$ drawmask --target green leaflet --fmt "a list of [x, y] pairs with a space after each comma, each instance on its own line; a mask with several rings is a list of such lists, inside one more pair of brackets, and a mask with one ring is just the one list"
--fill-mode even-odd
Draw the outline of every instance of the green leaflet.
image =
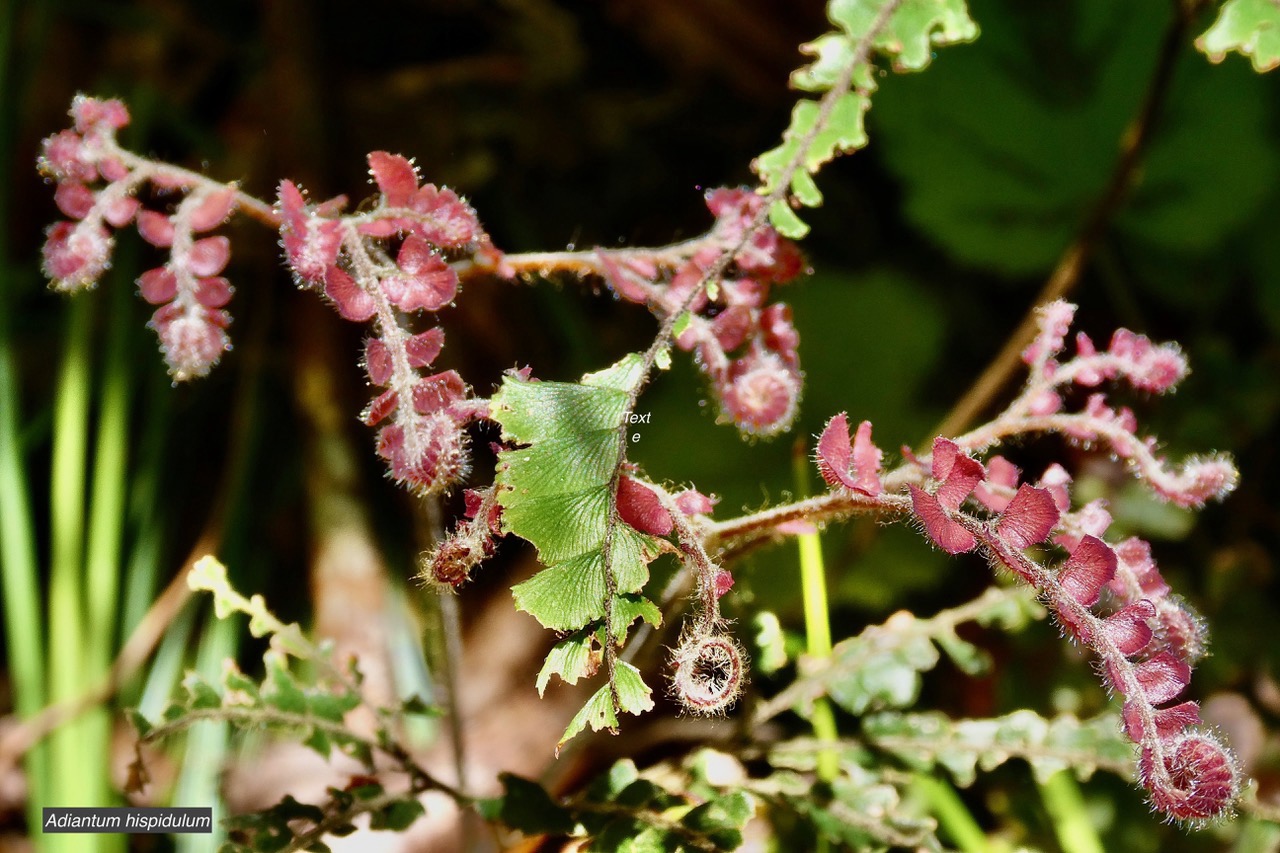
[[[557, 748], [589, 726], [594, 731], [617, 728], [618, 721], [609, 684], [604, 684], [588, 701], [569, 723], [558, 744]], [[651, 688], [646, 685], [637, 669], [625, 661], [619, 661], [616, 666], [614, 684], [616, 688], [619, 707], [623, 710], [635, 714], [646, 712], [654, 707]]]
[[503, 428], [503, 439], [526, 446], [500, 453], [497, 482], [505, 529], [535, 544], [545, 569], [513, 589], [517, 605], [552, 630], [573, 631], [605, 617], [606, 571], [614, 573], [618, 595], [638, 592], [648, 579], [647, 563], [655, 556], [651, 538], [624, 524], [614, 524], [610, 565], [606, 567], [604, 548], [609, 528], [610, 486], [620, 462], [618, 434], [630, 392], [643, 377], [642, 357], [633, 353], [608, 369], [584, 376], [581, 383], [531, 382], [508, 376], [492, 401], [492, 412]]
[[[816, 59], [793, 74], [791, 83], [797, 88], [817, 93], [829, 91], [852, 65], [853, 90], [838, 97], [825, 122], [819, 128], [819, 102], [801, 99], [795, 106], [781, 145], [759, 156], [752, 165], [761, 180], [761, 192], [767, 194], [779, 188], [789, 165], [797, 162], [801, 165], [790, 179], [789, 190], [800, 204], [811, 207], [821, 205], [822, 195], [812, 177], [824, 164], [839, 154], [854, 151], [868, 144], [862, 120], [870, 105], [869, 96], [877, 87], [866, 53], [857, 64], [859, 47], [873, 27], [886, 0], [832, 0], [828, 7], [829, 18], [840, 29], [800, 48]], [[964, 0], [905, 0], [871, 39], [871, 47], [891, 57], [896, 71], [920, 70], [929, 64], [934, 46], [976, 39], [978, 30], [968, 14]], [[801, 238], [809, 228], [786, 204], [778, 203], [770, 208], [771, 223], [786, 237]]]
[[671, 792], [640, 775], [631, 759], [622, 759], [590, 785], [583, 796], [565, 800], [554, 799], [540, 784], [506, 773], [499, 775], [505, 792], [501, 796], [477, 801], [477, 809], [487, 820], [498, 821], [527, 835], [545, 834], [564, 835], [581, 841], [585, 850], [669, 853], [736, 849], [742, 845], [742, 828], [755, 813], [755, 799], [744, 791], [714, 792], [706, 798]]
[[1222, 61], [1228, 51], [1236, 51], [1251, 58], [1254, 69], [1259, 72], [1265, 72], [1280, 66], [1280, 4], [1273, 0], [1226, 0], [1214, 24], [1196, 40], [1196, 46], [1215, 63]]
[[[638, 594], [649, 578], [648, 564], [657, 553], [652, 538], [611, 519], [611, 487], [621, 460], [618, 437], [631, 392], [644, 377], [642, 356], [631, 354], [605, 370], [584, 376], [581, 383], [532, 382], [509, 376], [491, 401], [491, 411], [502, 426], [504, 439], [521, 447], [500, 453], [496, 481], [505, 529], [535, 544], [545, 569], [513, 589], [516, 605], [550, 629], [572, 633], [550, 652], [536, 682], [541, 694], [554, 673], [570, 684], [594, 672], [599, 659], [593, 649], [606, 643], [604, 625], [610, 573], [614, 580], [608, 641], [620, 646], [637, 617], [656, 625], [662, 620], [658, 608]], [[614, 686], [604, 685], [571, 722], [561, 743], [588, 726], [595, 730], [617, 726], [616, 709], [637, 714], [652, 708], [651, 691], [634, 668], [620, 662], [614, 669]], [[615, 690], [620, 708], [612, 706]]]
[[1128, 776], [1133, 765], [1133, 743], [1126, 738], [1115, 715], [1105, 714], [1085, 722], [1066, 714], [1048, 720], [1029, 710], [1020, 710], [1001, 717], [989, 719], [953, 720], [938, 712], [905, 714], [890, 712], [864, 718], [864, 732], [871, 743], [893, 753], [915, 769], [931, 772], [936, 764], [946, 768], [960, 786], [971, 786], [979, 769], [986, 772], [1013, 758], [1027, 760], [1037, 780], [1044, 782], [1060, 770], [1071, 769], [1083, 780], [1101, 767]]

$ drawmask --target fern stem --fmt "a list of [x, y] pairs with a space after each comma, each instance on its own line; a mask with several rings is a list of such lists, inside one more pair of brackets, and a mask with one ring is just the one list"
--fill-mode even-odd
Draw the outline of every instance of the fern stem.
[[938, 821], [940, 827], [957, 849], [966, 853], [990, 853], [992, 847], [983, 831], [955, 789], [948, 783], [933, 776], [921, 774], [915, 777], [913, 787], [927, 801], [930, 811]]
[[1105, 853], [1105, 849], [1090, 819], [1084, 799], [1078, 784], [1070, 771], [1062, 769], [1040, 785], [1041, 796], [1052, 821], [1060, 845], [1064, 853]]
[[[825, 568], [819, 532], [815, 531], [797, 536], [806, 631], [807, 651], [812, 658], [824, 659], [831, 657], [832, 643], [829, 619], [829, 609], [825, 579]], [[829, 700], [823, 696], [814, 702], [812, 718], [815, 734], [820, 741], [833, 742], [839, 738], [833, 709]], [[797, 493], [802, 496], [808, 493], [807, 471], [808, 459], [803, 440], [798, 440], [793, 451], [793, 473]], [[832, 782], [839, 774], [839, 757], [835, 749], [823, 749], [817, 755], [817, 776], [823, 781]]]

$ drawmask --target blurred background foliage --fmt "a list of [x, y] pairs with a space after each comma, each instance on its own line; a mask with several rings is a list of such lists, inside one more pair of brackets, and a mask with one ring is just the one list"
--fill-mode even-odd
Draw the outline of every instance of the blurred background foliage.
[[[381, 148], [415, 157], [425, 178], [464, 192], [504, 251], [667, 243], [707, 228], [702, 188], [751, 183], [750, 158], [774, 145], [794, 100], [785, 79], [801, 62], [795, 46], [825, 31], [822, 3], [720, 0], [369, 0], [365, 2], [10, 0], [2, 9], [3, 319], [18, 372], [19, 434], [40, 553], [48, 553], [50, 447], [69, 302], [46, 291], [37, 263], [43, 228], [58, 216], [34, 166], [40, 138], [63, 127], [73, 93], [124, 97], [136, 117], [124, 140], [137, 150], [201, 169], [267, 199], [282, 176], [301, 181], [315, 197], [367, 195], [364, 153]], [[808, 441], [836, 411], [872, 420], [881, 447], [919, 446], [1019, 322], [1108, 182], [1124, 135], [1146, 96], [1174, 12], [1161, 0], [1035, 4], [972, 0], [979, 41], [941, 51], [925, 74], [883, 77], [869, 117], [870, 148], [823, 170], [824, 207], [807, 218], [815, 230], [803, 245], [813, 272], [776, 295], [794, 306], [807, 382], [801, 416], [791, 436], [752, 444], [720, 424], [694, 368], [679, 357], [639, 404], [653, 415], [630, 451], [649, 476], [717, 493], [721, 516], [785, 499], [792, 489], [793, 440]], [[1198, 699], [1225, 698], [1220, 724], [1267, 796], [1280, 787], [1278, 554], [1280, 367], [1280, 75], [1256, 76], [1238, 56], [1213, 67], [1190, 44], [1212, 19], [1206, 13], [1177, 45], [1171, 84], [1131, 196], [1115, 210], [1071, 296], [1095, 339], [1120, 324], [1185, 347], [1194, 371], [1175, 398], [1130, 401], [1171, 453], [1231, 451], [1244, 474], [1240, 491], [1195, 519], [1141, 497], [1107, 461], [1048, 441], [1012, 450], [1029, 471], [1065, 454], [1091, 493], [1111, 495], [1119, 529], [1151, 537], [1166, 577], [1210, 622], [1213, 649], [1192, 683]], [[271, 233], [233, 223], [234, 348], [210, 378], [174, 389], [163, 372], [142, 304], [112, 297], [153, 261], [151, 248], [122, 235], [112, 277], [92, 296], [91, 352], [121, 334], [132, 383], [118, 644], [216, 517], [223, 557], [245, 592], [261, 592], [284, 617], [310, 621], [309, 568], [315, 532], [306, 492], [315, 426], [299, 409], [300, 377], [320, 363], [343, 416], [333, 428], [359, 449], [353, 483], [395, 584], [406, 587], [429, 524], [382, 476], [370, 436], [354, 419], [366, 400], [358, 331], [291, 286]], [[442, 317], [448, 336], [444, 357], [484, 395], [506, 368], [529, 363], [540, 378], [572, 379], [647, 344], [656, 324], [594, 283], [566, 279], [534, 284], [473, 283]], [[904, 608], [925, 614], [969, 598], [990, 582], [977, 559], [944, 559], [909, 532], [857, 521], [824, 534], [837, 639]], [[1092, 714], [1108, 703], [1087, 665], [1043, 623], [1016, 637], [985, 636], [997, 668], [976, 680], [943, 667], [926, 681], [926, 704], [969, 717], [1026, 707]], [[1131, 786], [1101, 776], [1086, 789], [1090, 806], [1115, 850], [1209, 850], [1222, 843], [1212, 832], [1190, 837], [1154, 822]], [[745, 559], [730, 603], [745, 640], [751, 613], [765, 605], [796, 628], [800, 607], [794, 548], [773, 548]], [[1021, 769], [1005, 766], [966, 797], [978, 816], [1053, 849], [1044, 816], [1018, 792]], [[459, 600], [472, 643], [489, 607], [506, 607], [521, 549], [509, 545]], [[21, 806], [0, 792], [0, 820], [20, 829]], [[487, 432], [477, 431], [477, 479], [488, 479]], [[7, 672], [0, 672], [0, 708], [12, 705]], [[518, 689], [531, 690], [533, 670], [519, 674]]]

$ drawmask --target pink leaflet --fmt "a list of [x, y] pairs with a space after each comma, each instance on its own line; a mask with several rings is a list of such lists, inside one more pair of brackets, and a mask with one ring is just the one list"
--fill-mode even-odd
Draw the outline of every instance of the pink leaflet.
[[1103, 633], [1124, 656], [1132, 656], [1148, 646], [1153, 634], [1148, 621], [1156, 616], [1155, 606], [1145, 598], [1123, 608], [1105, 619], [1102, 624]]
[[912, 483], [909, 487], [911, 494], [914, 512], [923, 524], [927, 535], [941, 548], [951, 554], [958, 554], [972, 550], [976, 545], [976, 541], [971, 533], [947, 515], [937, 498]]
[[948, 510], [956, 511], [978, 483], [985, 479], [986, 473], [981, 464], [962, 453], [954, 442], [939, 436], [934, 440], [932, 463], [932, 476], [941, 483], [934, 493], [939, 503]]
[[1019, 550], [1044, 541], [1059, 520], [1059, 512], [1052, 496], [1047, 490], [1034, 487], [1024, 483], [1019, 488], [997, 523], [995, 530], [997, 535]]
[[176, 275], [166, 266], [147, 270], [140, 275], [137, 281], [140, 293], [144, 300], [153, 305], [160, 305], [172, 301], [176, 295], [177, 283]]
[[442, 349], [444, 341], [444, 333], [442, 328], [434, 327], [424, 332], [415, 335], [409, 338], [405, 347], [411, 367], [425, 367], [430, 365], [438, 356]]
[[413, 387], [413, 402], [415, 410], [421, 414], [429, 414], [445, 408], [450, 404], [466, 397], [466, 387], [460, 375], [455, 371], [450, 370], [417, 380]]
[[831, 418], [821, 435], [817, 444], [817, 467], [820, 474], [830, 487], [842, 484], [851, 489], [856, 485], [856, 481], [849, 473], [852, 457], [852, 445], [846, 413], [842, 412]]
[[[596, 249], [596, 256], [599, 261], [604, 272], [604, 278], [608, 284], [620, 298], [642, 305], [646, 303], [648, 294], [644, 287], [635, 279], [637, 275], [645, 277], [643, 273], [637, 273], [622, 267], [604, 249]], [[656, 275], [656, 270], [649, 276]]]
[[732, 305], [715, 317], [711, 325], [713, 333], [722, 349], [728, 352], [736, 349], [742, 345], [746, 339], [754, 324], [753, 312], [748, 307], [741, 305]]
[[213, 276], [221, 272], [229, 260], [230, 254], [230, 241], [227, 237], [219, 235], [198, 240], [193, 243], [188, 258], [188, 268], [195, 276]]
[[119, 196], [103, 204], [102, 213], [104, 220], [114, 228], [120, 228], [130, 223], [140, 208], [140, 204], [137, 199], [130, 196]]
[[775, 303], [767, 306], [761, 312], [759, 324], [764, 334], [765, 344], [767, 348], [787, 358], [794, 358], [799, 344], [799, 335], [793, 324], [791, 307], [783, 303]]
[[676, 505], [683, 514], [690, 516], [698, 514], [711, 514], [717, 501], [715, 498], [706, 496], [694, 489], [687, 489], [676, 494], [673, 498]]
[[373, 317], [376, 312], [376, 305], [371, 295], [364, 290], [350, 275], [336, 266], [329, 266], [325, 274], [325, 293], [332, 299], [341, 315], [346, 319], [358, 322], [363, 322]]
[[175, 230], [174, 225], [169, 216], [150, 210], [140, 210], [136, 218], [136, 226], [139, 233], [147, 242], [159, 248], [166, 248], [172, 245]]
[[73, 219], [82, 219], [86, 217], [95, 205], [96, 199], [95, 193], [82, 183], [65, 180], [58, 183], [54, 195], [55, 204], [63, 214]]
[[365, 352], [365, 365], [367, 373], [372, 383], [379, 386], [385, 386], [391, 378], [393, 368], [393, 364], [389, 349], [380, 338], [371, 338], [366, 341]]
[[1143, 595], [1155, 600], [1165, 597], [1170, 591], [1153, 559], [1149, 542], [1135, 537], [1131, 537], [1117, 544], [1115, 550], [1118, 560], [1118, 571], [1116, 577], [1109, 586], [1118, 595], [1127, 596], [1126, 586], [1121, 575], [1132, 578]]
[[226, 278], [221, 276], [206, 276], [198, 279], [195, 291], [195, 298], [202, 305], [209, 308], [221, 308], [229, 302], [234, 292], [234, 288]]
[[[368, 426], [375, 426], [395, 411], [398, 405], [398, 393], [394, 390], [387, 390], [372, 400], [365, 409], [361, 416], [361, 420]], [[383, 432], [388, 431], [384, 428]]]
[[418, 177], [415, 167], [404, 157], [383, 151], [375, 151], [368, 155], [369, 170], [382, 194], [388, 207], [406, 207], [418, 186]]
[[658, 536], [665, 536], [671, 533], [675, 524], [656, 493], [652, 489], [631, 477], [623, 475], [618, 483], [616, 503], [618, 514], [623, 521], [640, 532]]
[[[1198, 703], [1189, 701], [1164, 709], [1156, 710], [1153, 714], [1157, 738], [1166, 739], [1175, 735], [1184, 729], [1201, 724]], [[1126, 735], [1135, 742], [1141, 742], [1143, 738], [1141, 707], [1136, 701], [1125, 701], [1122, 716]]]
[[987, 479], [975, 487], [975, 496], [985, 506], [995, 512], [1003, 512], [1012, 498], [1003, 490], [1011, 490], [1018, 484], [1020, 470], [1002, 456], [996, 455], [987, 462]]
[[850, 442], [846, 413], [841, 413], [831, 419], [819, 440], [817, 450], [817, 466], [826, 483], [833, 486], [841, 484], [852, 490], [871, 496], [879, 495], [883, 490], [879, 475], [882, 453], [871, 440], [872, 424], [864, 420], [859, 426], [855, 439]]
[[397, 257], [397, 264], [404, 275], [390, 277], [384, 281], [384, 288], [392, 302], [406, 312], [421, 310], [436, 311], [448, 304], [456, 297], [458, 282], [457, 274], [433, 249], [423, 238], [415, 234], [410, 234], [403, 243]]
[[882, 493], [883, 487], [879, 474], [883, 453], [871, 440], [872, 423], [864, 420], [859, 426], [854, 439], [853, 450], [853, 469], [858, 481], [852, 488], [873, 497]]
[[1093, 536], [1084, 536], [1073, 551], [1057, 577], [1065, 592], [1084, 607], [1091, 607], [1097, 603], [1102, 587], [1112, 579], [1116, 571], [1117, 559], [1114, 551], [1101, 540]]
[[192, 231], [201, 232], [213, 229], [224, 222], [230, 215], [235, 205], [236, 193], [232, 187], [226, 187], [208, 194], [200, 203], [187, 217], [188, 224]]
[[1191, 670], [1189, 665], [1169, 652], [1162, 652], [1136, 665], [1134, 671], [1146, 701], [1152, 705], [1159, 705], [1176, 698], [1189, 683]]

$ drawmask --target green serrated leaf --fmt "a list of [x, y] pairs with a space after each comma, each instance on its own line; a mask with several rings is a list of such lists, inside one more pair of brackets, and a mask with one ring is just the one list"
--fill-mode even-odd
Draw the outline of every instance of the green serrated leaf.
[[418, 715], [435, 717], [441, 715], [441, 709], [428, 703], [416, 694], [414, 694], [402, 700], [398, 709], [400, 714], [411, 715]]
[[647, 564], [654, 554], [652, 540], [624, 524], [613, 525], [609, 566], [603, 550], [609, 530], [610, 484], [621, 460], [617, 437], [630, 393], [643, 377], [644, 365], [640, 355], [631, 354], [610, 368], [584, 377], [581, 383], [527, 382], [509, 375], [492, 401], [493, 416], [501, 423], [505, 440], [528, 446], [500, 453], [497, 482], [505, 529], [534, 543], [546, 568], [512, 590], [518, 606], [553, 630], [574, 631], [604, 617], [608, 570], [619, 594], [638, 592], [648, 578]]
[[762, 672], [769, 674], [777, 671], [787, 664], [788, 660], [785, 637], [778, 617], [772, 611], [761, 611], [752, 619], [756, 629], [754, 640], [758, 650], [754, 656], [756, 665]]
[[183, 685], [187, 693], [186, 703], [191, 710], [203, 710], [220, 708], [222, 704], [222, 699], [218, 692], [200, 676], [193, 671], [184, 678]]
[[307, 710], [313, 716], [332, 722], [342, 722], [346, 714], [358, 706], [362, 701], [359, 693], [353, 690], [343, 690], [339, 692], [331, 692], [321, 689], [308, 689], [303, 692]]
[[288, 669], [287, 659], [276, 653], [270, 651], [263, 657], [268, 674], [267, 681], [262, 692], [262, 699], [267, 705], [289, 713], [306, 714], [309, 708], [306, 697], [295, 677]]
[[743, 844], [741, 830], [754, 813], [754, 805], [750, 795], [740, 791], [719, 797], [695, 807], [681, 818], [682, 824], [703, 834], [717, 849], [734, 850]]
[[792, 194], [803, 205], [809, 207], [819, 207], [823, 201], [823, 197], [812, 176], [808, 171], [798, 170], [792, 178], [791, 186]]
[[859, 715], [872, 707], [904, 707], [914, 704], [918, 696], [921, 682], [919, 673], [934, 668], [939, 658], [937, 650], [926, 636], [906, 636], [897, 644], [884, 650], [865, 649], [857, 637], [836, 646], [837, 659], [858, 661], [856, 665], [842, 668], [841, 677], [832, 679], [829, 684], [828, 693], [833, 701], [850, 712]]
[[510, 828], [529, 835], [542, 834], [568, 834], [573, 831], [575, 822], [571, 814], [554, 800], [540, 784], [509, 773], [502, 773], [498, 777], [504, 789], [504, 796], [480, 801], [477, 808], [485, 819], [499, 821]]
[[624, 643], [630, 626], [637, 618], [654, 627], [660, 627], [663, 621], [661, 611], [655, 603], [640, 595], [630, 594], [616, 597], [612, 610], [612, 634], [615, 644], [620, 645]]
[[805, 91], [816, 92], [824, 92], [835, 86], [842, 76], [844, 71], [853, 60], [854, 43], [845, 33], [830, 33], [800, 47], [802, 54], [817, 57], [813, 62], [794, 72], [791, 77], [791, 86]]
[[837, 99], [831, 110], [825, 127], [818, 132], [806, 150], [804, 158], [805, 168], [812, 173], [839, 154], [848, 153], [865, 146], [867, 142], [863, 119], [870, 103], [866, 96], [857, 92], [849, 92]]
[[617, 761], [612, 765], [607, 773], [597, 778], [587, 789], [585, 793], [586, 798], [592, 802], [601, 803], [609, 802], [616, 798], [618, 794], [639, 777], [638, 769], [633, 760], [624, 758]]
[[302, 743], [324, 758], [328, 759], [332, 746], [332, 742], [325, 732], [317, 728], [313, 727]]
[[633, 810], [649, 809], [659, 811], [669, 808], [680, 802], [663, 788], [652, 781], [644, 778], [638, 778], [627, 786], [617, 794], [613, 801], [616, 805]]
[[145, 738], [154, 728], [151, 722], [136, 708], [126, 708], [125, 713], [127, 718], [137, 734], [139, 739]]
[[[892, 57], [895, 71], [917, 71], [929, 65], [934, 47], [974, 40], [978, 35], [977, 27], [969, 16], [966, 0], [905, 0], [889, 19], [888, 25], [875, 37], [873, 44], [880, 51]], [[829, 17], [855, 41], [863, 38], [885, 4], [885, 0], [832, 0], [828, 7]]]
[[604, 821], [598, 836], [591, 841], [587, 849], [601, 853], [671, 853], [679, 849], [672, 844], [667, 833], [656, 827], [648, 826], [636, 819], [615, 818]]
[[613, 708], [612, 696], [607, 684], [597, 690], [570, 722], [557, 745], [558, 748], [589, 726], [594, 731], [617, 728], [618, 720]]
[[782, 235], [791, 239], [801, 239], [809, 233], [809, 228], [786, 201], [780, 200], [775, 202], [770, 206], [769, 213], [770, 221], [774, 228]]
[[[594, 694], [572, 720], [559, 741], [557, 749], [588, 726], [594, 731], [617, 728], [618, 722], [609, 685], [605, 684]], [[615, 670], [615, 682], [620, 710], [637, 715], [652, 709], [654, 705], [651, 689], [645, 683], [639, 671], [629, 663], [618, 661]]]
[[1259, 72], [1269, 71], [1280, 65], [1280, 4], [1274, 0], [1228, 0], [1223, 5], [1213, 25], [1196, 40], [1196, 46], [1215, 63], [1222, 61], [1228, 51], [1235, 51], [1250, 58], [1254, 69]]
[[1043, 783], [1059, 771], [1070, 768], [1083, 780], [1099, 766], [1126, 773], [1133, 763], [1133, 745], [1123, 734], [1115, 715], [1104, 715], [1084, 723], [1067, 714], [1048, 720], [1028, 710], [1021, 710], [995, 719], [953, 720], [938, 712], [910, 714], [887, 713], [864, 718], [864, 733], [877, 747], [890, 751], [913, 768], [928, 772], [936, 766], [944, 767], [961, 787], [972, 784], [979, 770], [988, 772], [1014, 757], [1028, 762], [1037, 780]]
[[968, 642], [963, 640], [951, 631], [938, 634], [935, 639], [938, 645], [956, 665], [959, 669], [969, 675], [980, 675], [986, 672], [990, 667], [991, 662], [989, 656], [979, 648]]
[[245, 674], [234, 664], [230, 664], [225, 667], [223, 675], [223, 684], [226, 691], [233, 694], [240, 694], [254, 702], [259, 699], [259, 689], [257, 683]]
[[543, 695], [552, 675], [557, 675], [567, 684], [576, 684], [578, 680], [594, 673], [599, 663], [598, 656], [592, 654], [594, 643], [594, 632], [583, 630], [557, 643], [547, 655], [537, 677], [536, 685], [540, 696]]
[[370, 829], [400, 832], [404, 831], [425, 813], [423, 806], [417, 799], [409, 797], [404, 799], [396, 800], [385, 807], [372, 812], [370, 822]]

